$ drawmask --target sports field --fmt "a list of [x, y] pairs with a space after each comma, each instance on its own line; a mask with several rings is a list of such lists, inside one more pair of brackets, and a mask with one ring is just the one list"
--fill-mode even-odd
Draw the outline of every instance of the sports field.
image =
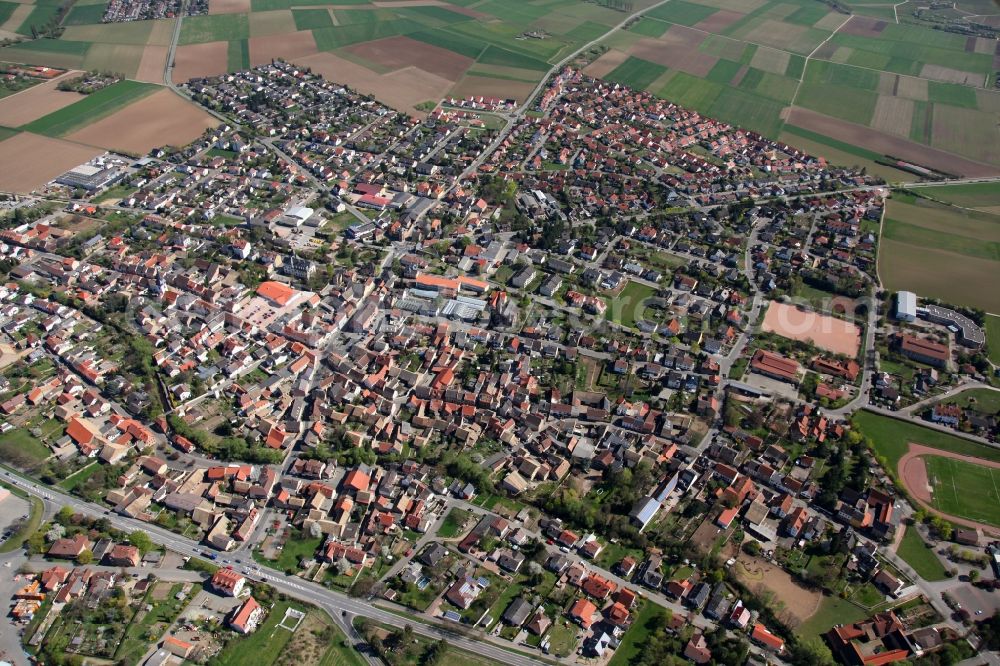
[[85, 97], [78, 101], [24, 125], [21, 129], [39, 134], [57, 137], [65, 135], [112, 114], [133, 102], [160, 89], [157, 85], [125, 80]]
[[[906, 194], [896, 193], [888, 202], [879, 253], [879, 274], [886, 287], [892, 290], [908, 290], [958, 305], [976, 306], [990, 312], [1000, 312], [1000, 215], [940, 204]], [[937, 197], [948, 196], [948, 187], [933, 188]], [[969, 289], [970, 284], [980, 288]]]
[[891, 471], [896, 469], [899, 461], [907, 452], [911, 443], [917, 444], [934, 449], [951, 452], [960, 455], [974, 457], [1000, 463], [1000, 450], [943, 432], [916, 424], [866, 411], [859, 411], [852, 418], [852, 423], [861, 430], [862, 434], [873, 439], [875, 453], [886, 460], [886, 465]]
[[948, 514], [1000, 527], [1000, 469], [953, 459], [936, 456], [923, 457], [927, 470], [928, 478], [933, 489], [931, 503], [935, 507]]

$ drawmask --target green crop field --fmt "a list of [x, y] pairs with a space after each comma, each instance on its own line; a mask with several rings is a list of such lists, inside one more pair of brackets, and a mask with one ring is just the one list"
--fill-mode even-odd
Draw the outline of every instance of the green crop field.
[[182, 25], [179, 44], [184, 45], [220, 41], [231, 41], [250, 38], [249, 21], [247, 14], [219, 14], [194, 16], [185, 18]]
[[309, 30], [323, 28], [333, 27], [333, 20], [328, 10], [324, 8], [320, 9], [294, 9], [292, 12], [297, 30]]
[[958, 460], [936, 456], [925, 456], [923, 459], [926, 465], [928, 477], [933, 487], [931, 504], [943, 512], [954, 516], [987, 523], [996, 526], [1000, 526], [1000, 469], [977, 465]]
[[919, 576], [928, 581], [937, 581], [946, 579], [945, 568], [932, 549], [923, 539], [914, 526], [908, 526], [905, 530], [903, 537], [897, 550], [897, 554], [913, 568]]
[[[879, 256], [880, 277], [890, 290], [904, 289], [959, 305], [971, 305], [992, 312], [1000, 312], [1000, 215], [941, 204], [896, 192], [887, 205]], [[982, 284], [984, 289], [967, 289], [968, 284]]]
[[250, 66], [249, 47], [249, 43], [247, 39], [235, 40], [229, 42], [227, 55], [228, 65], [228, 69], [232, 71], [248, 69]]
[[87, 96], [79, 101], [36, 120], [22, 127], [23, 130], [50, 136], [63, 136], [114, 113], [127, 105], [160, 89], [160, 86], [128, 80], [125, 80]]
[[898, 461], [908, 450], [908, 444], [914, 443], [933, 448], [968, 456], [977, 457], [1000, 463], [1000, 450], [946, 433], [897, 419], [861, 410], [853, 416], [853, 423], [860, 428], [861, 432], [873, 440], [876, 454], [886, 459], [889, 470], [895, 474]]
[[78, 25], [97, 24], [101, 23], [105, 10], [105, 4], [83, 5], [76, 4], [71, 9], [63, 23], [68, 26], [73, 25]]
[[648, 12], [645, 16], [687, 26], [693, 26], [717, 12], [717, 8], [689, 2], [682, 0], [672, 0]]
[[964, 207], [975, 208], [1000, 207], [1000, 182], [987, 182], [985, 183], [957, 184], [953, 185], [910, 188], [916, 193], [936, 200]]
[[606, 80], [617, 82], [638, 89], [644, 89], [660, 76], [667, 71], [665, 67], [636, 57], [630, 57], [606, 76]]

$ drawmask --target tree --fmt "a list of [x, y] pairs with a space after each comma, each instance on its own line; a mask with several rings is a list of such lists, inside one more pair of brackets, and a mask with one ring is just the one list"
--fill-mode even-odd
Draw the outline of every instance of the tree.
[[968, 575], [969, 580], [974, 583], [978, 580], [980, 576], [980, 572], [976, 569], [971, 569]]
[[795, 666], [832, 666], [836, 663], [830, 650], [819, 636], [798, 639], [791, 647], [790, 654], [790, 662]]
[[93, 552], [89, 549], [85, 549], [77, 556], [76, 561], [79, 565], [85, 565], [90, 564], [93, 560]]
[[74, 512], [72, 508], [68, 506], [63, 506], [59, 511], [56, 516], [56, 521], [65, 526], [70, 524], [72, 518], [74, 514]]
[[144, 555], [153, 548], [153, 543], [148, 534], [142, 530], [134, 530], [129, 536], [129, 543], [139, 549], [140, 552]]

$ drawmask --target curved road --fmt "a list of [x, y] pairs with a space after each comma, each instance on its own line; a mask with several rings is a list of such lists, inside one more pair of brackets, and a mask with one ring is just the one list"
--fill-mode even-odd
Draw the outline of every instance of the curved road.
[[[475, 654], [479, 654], [513, 666], [535, 666], [544, 662], [527, 655], [516, 653], [492, 643], [468, 638], [455, 631], [414, 617], [405, 619], [370, 603], [276, 571], [261, 569], [261, 574], [247, 574], [251, 578], [265, 581], [276, 590], [294, 598], [306, 601], [324, 609], [343, 627], [343, 618], [349, 615], [364, 617], [393, 626], [405, 623], [411, 625], [415, 633], [434, 639], [445, 639], [452, 645]], [[49, 507], [68, 506], [81, 513], [104, 517], [117, 529], [127, 532], [139, 529], [147, 533], [153, 541], [185, 556], [202, 557], [203, 547], [198, 543], [156, 526], [108, 512], [102, 512], [89, 503], [4, 470], [5, 481], [41, 499]], [[220, 563], [228, 563], [226, 559], [220, 559]], [[233, 562], [234, 567], [241, 566]]]

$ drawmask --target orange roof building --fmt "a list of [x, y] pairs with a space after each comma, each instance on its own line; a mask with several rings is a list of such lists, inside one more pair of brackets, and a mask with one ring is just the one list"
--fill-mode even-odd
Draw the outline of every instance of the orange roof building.
[[264, 281], [258, 287], [256, 293], [260, 296], [275, 303], [280, 306], [285, 306], [298, 292], [294, 289], [286, 284], [274, 281]]

